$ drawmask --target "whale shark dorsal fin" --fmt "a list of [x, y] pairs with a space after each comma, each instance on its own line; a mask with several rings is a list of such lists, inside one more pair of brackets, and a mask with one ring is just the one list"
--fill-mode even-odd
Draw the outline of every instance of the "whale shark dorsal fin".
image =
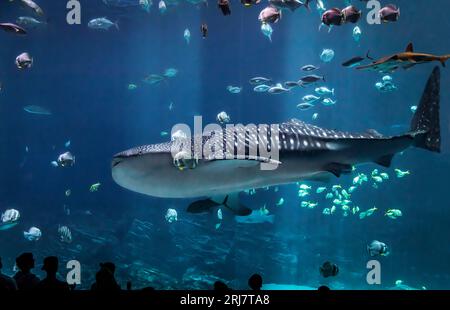
[[412, 52], [410, 53], [414, 52], [413, 45], [413, 43], [409, 43], [406, 48], [405, 52]]

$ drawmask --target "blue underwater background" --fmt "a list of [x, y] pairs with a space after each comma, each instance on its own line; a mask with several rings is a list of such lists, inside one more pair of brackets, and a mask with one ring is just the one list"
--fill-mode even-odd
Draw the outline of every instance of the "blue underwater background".
[[[331, 181], [348, 189], [357, 173], [370, 174], [374, 168], [391, 176], [375, 189], [370, 180], [351, 195], [352, 204], [363, 210], [378, 208], [372, 216], [360, 219], [358, 214], [345, 216], [340, 210], [328, 217], [321, 212], [332, 203], [314, 192], [320, 183], [304, 182], [314, 188], [308, 200], [320, 203], [315, 209], [301, 208], [297, 184], [257, 190], [255, 195], [243, 194], [241, 199], [254, 210], [265, 206], [275, 217], [274, 223], [240, 224], [227, 216], [217, 230], [215, 214], [188, 214], [185, 207], [194, 200], [154, 198], [131, 192], [115, 184], [111, 176], [111, 158], [118, 152], [135, 146], [166, 141], [171, 138], [160, 134], [179, 122], [193, 126], [194, 115], [202, 115], [204, 124], [214, 122], [218, 112], [227, 111], [233, 123], [279, 123], [295, 118], [326, 128], [361, 132], [371, 127], [386, 135], [407, 132], [412, 115], [409, 107], [417, 104], [433, 64], [425, 64], [391, 74], [397, 90], [387, 93], [379, 92], [374, 85], [383, 76], [374, 72], [343, 68], [340, 63], [354, 56], [369, 54], [376, 58], [402, 51], [412, 41], [416, 50], [441, 55], [450, 53], [448, 12], [450, 4], [447, 0], [419, 1], [391, 0], [402, 9], [400, 19], [395, 23], [370, 25], [362, 18], [357, 25], [363, 30], [359, 44], [352, 37], [353, 24], [319, 30], [320, 18], [313, 1], [310, 13], [305, 8], [284, 12], [281, 20], [275, 24], [271, 43], [261, 32], [257, 16], [266, 3], [245, 9], [238, 1], [232, 1], [232, 15], [224, 17], [211, 0], [208, 7], [183, 1], [161, 14], [155, 0], [149, 13], [136, 6], [121, 8], [107, 6], [100, 0], [81, 0], [82, 25], [67, 25], [66, 20], [66, 1], [40, 0], [39, 4], [46, 12], [47, 25], [30, 30], [28, 36], [17, 36], [1, 31], [0, 36], [0, 144], [0, 211], [13, 208], [21, 212], [20, 224], [8, 230], [0, 231], [0, 253], [6, 274], [13, 274], [14, 258], [22, 252], [32, 251], [37, 259], [36, 274], [43, 276], [40, 269], [43, 257], [58, 254], [61, 262], [60, 275], [65, 278], [65, 263], [74, 258], [82, 264], [82, 288], [89, 288], [101, 261], [114, 261], [117, 266], [117, 278], [122, 287], [130, 280], [135, 288], [150, 286], [160, 289], [208, 289], [219, 279], [236, 288], [247, 288], [247, 278], [254, 273], [263, 274], [264, 282], [315, 288], [323, 284], [338, 289], [393, 289], [397, 279], [413, 288], [450, 289], [450, 218], [448, 177], [450, 170], [450, 86], [450, 68], [442, 68], [441, 113], [442, 153], [438, 154], [411, 148], [395, 157], [391, 169], [370, 164], [359, 166], [353, 174]], [[296, 107], [304, 95], [313, 93], [314, 87], [297, 89], [281, 95], [254, 92], [249, 78], [266, 75], [276, 81], [297, 80], [305, 74], [299, 68], [307, 63], [321, 66], [317, 73], [327, 77], [320, 85], [335, 89], [336, 105], [318, 106], [303, 112]], [[365, 247], [373, 240], [384, 241], [392, 251], [387, 257], [378, 257], [382, 270], [381, 285], [368, 285], [366, 263], [371, 259]], [[0, 1], [0, 22], [7, 22], [32, 13], [14, 2]], [[98, 31], [86, 27], [89, 20], [105, 16], [118, 23], [120, 30]], [[161, 74], [166, 68], [177, 68], [177, 76], [152, 86], [141, 82], [148, 74]], [[75, 166], [55, 169], [49, 163], [68, 150], [76, 156]], [[18, 70], [14, 63], [14, 57], [27, 50], [35, 59], [30, 70]], [[318, 269], [326, 260], [337, 264], [340, 270], [338, 276], [324, 279]], [[41, 228], [42, 238], [34, 243], [26, 240], [22, 233], [32, 226]], [[51, 109], [52, 115], [29, 114], [22, 109], [27, 105], [38, 105]], [[59, 225], [69, 226], [74, 240], [69, 244], [59, 241]], [[324, 64], [319, 57], [324, 48], [334, 49], [336, 58]], [[169, 224], [164, 218], [168, 207], [178, 210], [178, 221]], [[393, 220], [383, 214], [389, 209], [401, 209], [403, 216]], [[350, 1], [324, 0], [327, 8], [344, 6]], [[240, 94], [232, 94], [225, 88], [229, 85], [244, 87]], [[397, 179], [394, 168], [411, 171], [410, 175]], [[200, 30], [201, 23], [208, 23], [208, 36], [203, 40]], [[191, 39], [188, 45], [183, 37], [185, 28], [190, 28]], [[98, 192], [89, 192], [90, 185], [101, 182]], [[353, 4], [366, 11], [364, 2], [353, 0]], [[139, 86], [134, 91], [127, 88], [131, 82]], [[275, 205], [281, 198], [285, 199], [282, 206]], [[320, 113], [314, 121], [312, 113]], [[130, 5], [139, 1], [126, 0]]]

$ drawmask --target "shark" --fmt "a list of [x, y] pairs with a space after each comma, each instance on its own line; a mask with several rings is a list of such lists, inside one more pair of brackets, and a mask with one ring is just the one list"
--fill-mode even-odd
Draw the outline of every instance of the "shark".
[[[440, 131], [440, 69], [436, 66], [429, 77], [408, 131], [404, 134], [392, 136], [384, 136], [374, 130], [358, 133], [326, 129], [305, 123], [295, 119], [279, 124], [279, 131], [275, 141], [279, 150], [279, 154], [276, 169], [262, 170], [259, 164], [275, 161], [259, 153], [254, 156], [237, 154], [236, 149], [230, 150], [231, 154], [223, 159], [199, 158], [196, 164], [181, 170], [175, 167], [171, 151], [177, 140], [156, 144], [145, 145], [129, 149], [115, 155], [112, 160], [112, 177], [117, 184], [129, 190], [146, 195], [165, 198], [204, 198], [195, 201], [187, 207], [189, 212], [198, 213], [222, 206], [242, 216], [251, 214], [251, 210], [240, 203], [237, 193], [250, 189], [293, 183], [301, 181], [325, 181], [351, 172], [354, 165], [373, 162], [385, 167], [389, 167], [394, 155], [410, 147], [414, 147], [439, 153], [441, 144]], [[244, 137], [223, 135], [224, 143], [240, 144], [248, 149], [251, 144], [258, 143], [251, 133]], [[207, 143], [208, 138], [202, 137], [203, 144]]]
[[414, 48], [412, 43], [409, 43], [404, 52], [399, 53], [385, 57], [375, 61], [370, 64], [356, 67], [356, 69], [362, 70], [366, 69], [382, 73], [391, 73], [395, 71], [400, 68], [408, 69], [418, 64], [428, 63], [435, 61], [439, 61], [444, 68], [445, 66], [445, 62], [450, 58], [450, 54], [441, 56], [423, 53], [414, 52]]

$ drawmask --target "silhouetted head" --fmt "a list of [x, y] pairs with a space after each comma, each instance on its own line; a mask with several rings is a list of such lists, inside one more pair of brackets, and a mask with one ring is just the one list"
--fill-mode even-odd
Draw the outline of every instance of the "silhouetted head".
[[58, 258], [55, 256], [51, 256], [44, 258], [42, 270], [43, 270], [50, 274], [56, 274], [58, 270], [59, 262]]
[[224, 282], [220, 281], [216, 281], [214, 284], [214, 290], [217, 291], [228, 291], [229, 289], [229, 288]]
[[319, 293], [325, 293], [330, 291], [330, 288], [326, 286], [320, 286], [318, 289]]
[[27, 252], [22, 254], [16, 258], [16, 266], [23, 272], [28, 272], [32, 269], [33, 269], [35, 265], [35, 261], [32, 253]]
[[249, 278], [248, 283], [249, 287], [253, 290], [261, 290], [263, 282], [262, 276], [258, 274], [254, 274]]
[[103, 262], [105, 263], [100, 263], [100, 267], [103, 269], [107, 269], [111, 274], [114, 274], [115, 272], [115, 264], [111, 262]]

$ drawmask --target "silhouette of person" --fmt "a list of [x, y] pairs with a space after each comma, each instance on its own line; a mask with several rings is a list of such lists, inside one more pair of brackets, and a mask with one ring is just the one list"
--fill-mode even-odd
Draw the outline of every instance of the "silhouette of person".
[[114, 276], [115, 270], [115, 265], [110, 262], [100, 263], [100, 270], [96, 274], [96, 282], [91, 286], [91, 290], [98, 291], [117, 291], [121, 290], [120, 286], [118, 285]]
[[225, 292], [230, 290], [230, 289], [224, 282], [220, 281], [216, 281], [214, 284], [214, 290], [220, 292]]
[[324, 285], [322, 287], [321, 285], [318, 289], [319, 293], [326, 293], [330, 291], [330, 288]]
[[261, 290], [263, 282], [262, 276], [258, 274], [254, 274], [249, 278], [248, 283], [249, 287], [253, 290], [257, 291]]
[[1, 256], [0, 259], [0, 292], [5, 291], [13, 291], [17, 290], [17, 287], [15, 281], [10, 277], [3, 274], [2, 274], [1, 270], [3, 266]]
[[57, 275], [59, 264], [58, 258], [55, 256], [49, 256], [44, 259], [42, 270], [46, 271], [47, 275], [46, 279], [41, 280], [39, 284], [37, 285], [37, 289], [42, 290], [58, 292], [69, 292], [69, 285], [65, 282], [61, 281], [57, 279]]
[[35, 267], [35, 261], [32, 253], [27, 253], [22, 254], [16, 258], [16, 265], [19, 270], [13, 277], [16, 282], [19, 291], [20, 290], [27, 291], [35, 289], [40, 281], [38, 277], [30, 271]]

